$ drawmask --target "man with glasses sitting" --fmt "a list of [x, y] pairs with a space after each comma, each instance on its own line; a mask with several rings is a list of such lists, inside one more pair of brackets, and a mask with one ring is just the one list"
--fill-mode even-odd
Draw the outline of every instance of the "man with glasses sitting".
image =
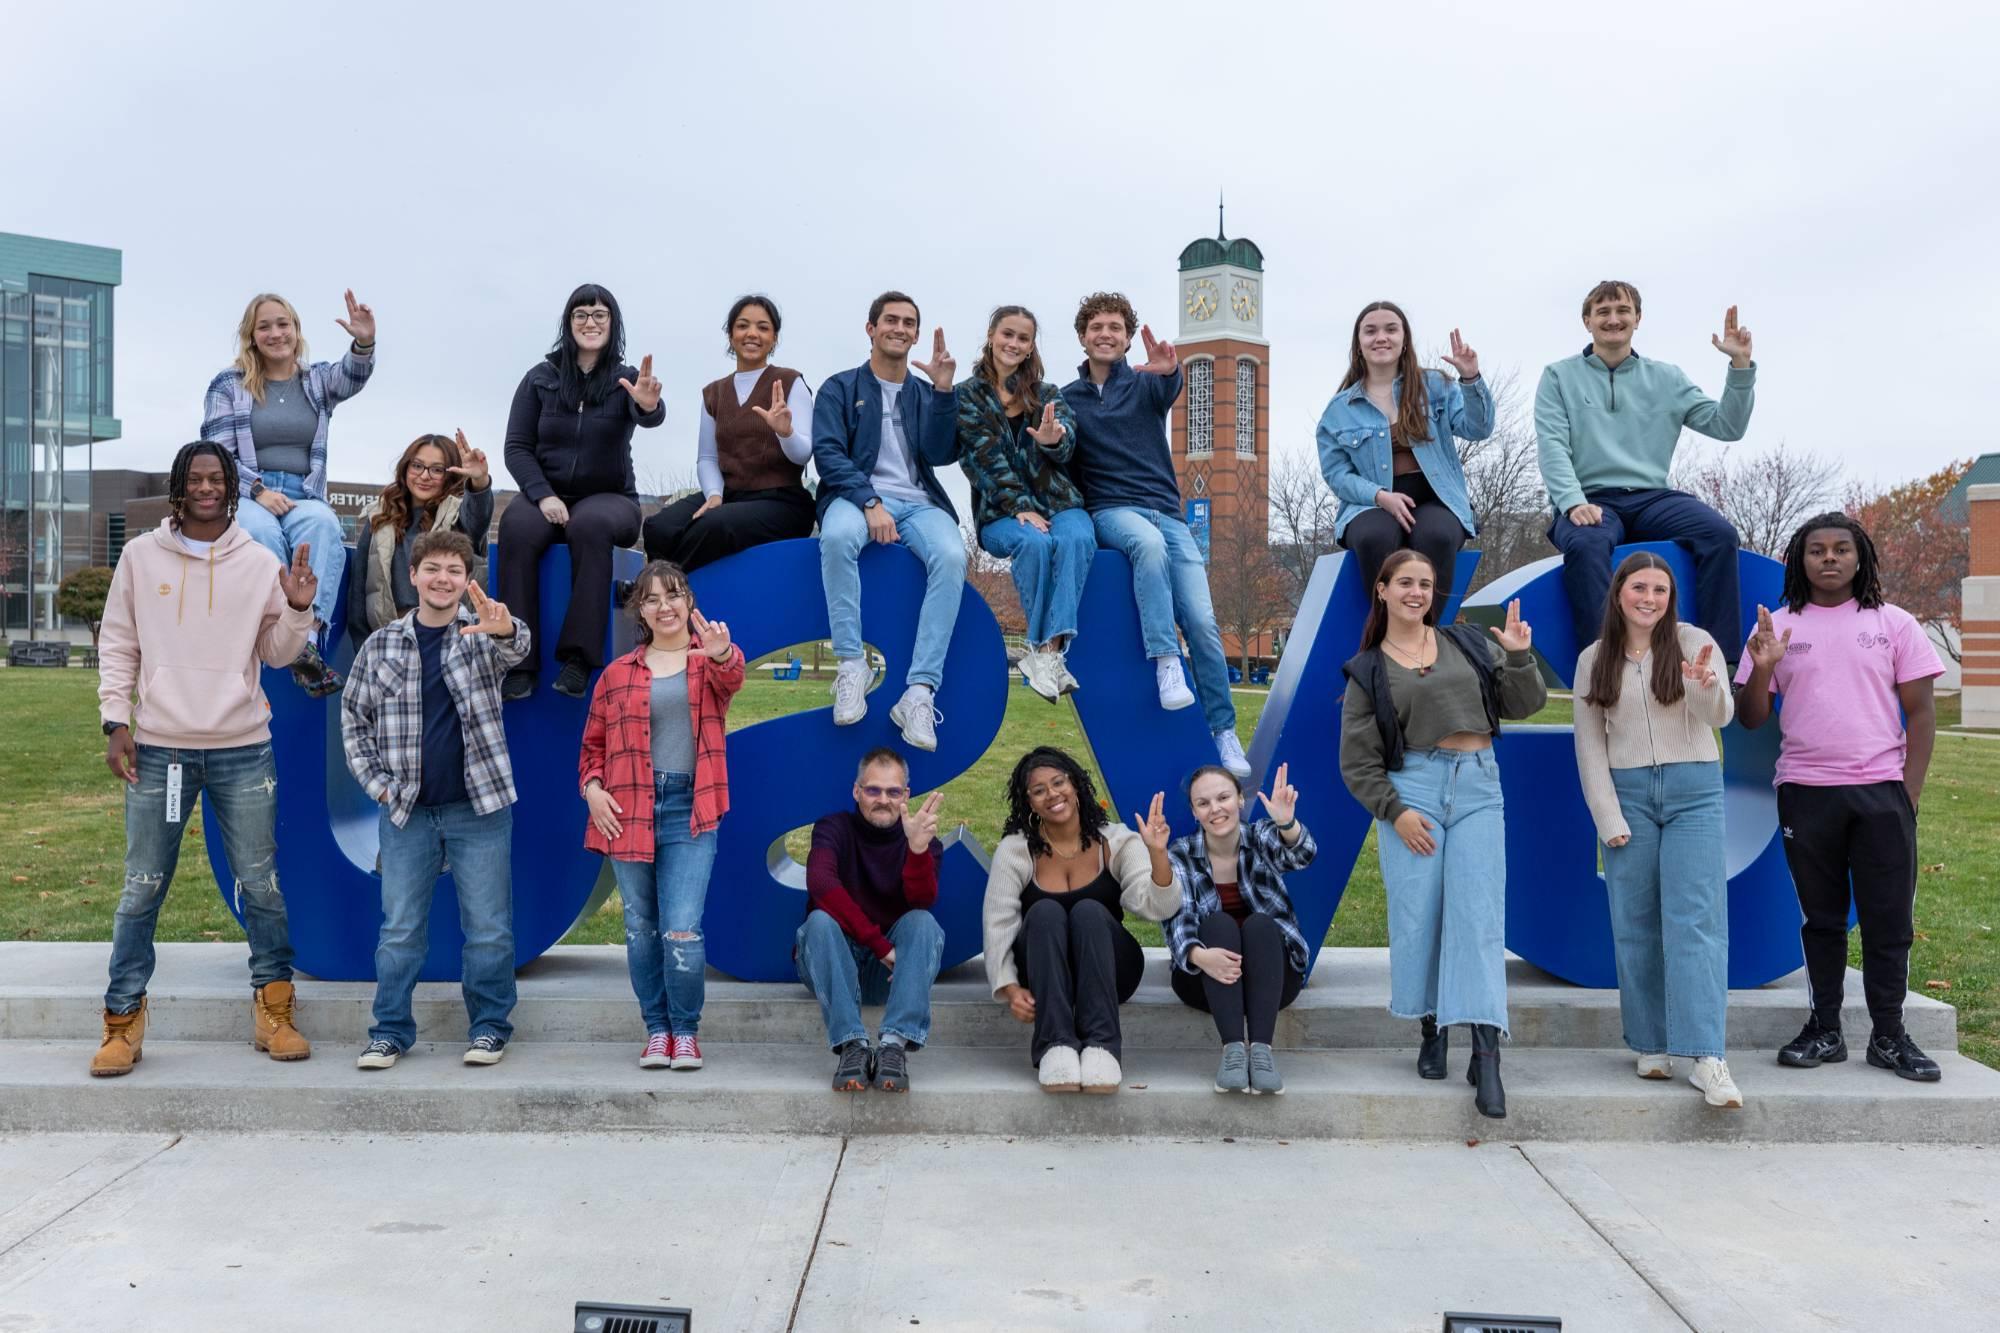
[[[930, 1024], [930, 990], [940, 967], [944, 934], [928, 908], [937, 900], [940, 851], [936, 838], [941, 793], [933, 792], [920, 806], [912, 807], [906, 761], [894, 749], [878, 748], [862, 757], [853, 789], [854, 808], [825, 816], [814, 824], [807, 868], [808, 914], [796, 936], [795, 952], [800, 978], [821, 1005], [830, 1045], [839, 1059], [831, 1087], [841, 1092], [909, 1090], [907, 1052], [923, 1047]], [[859, 1009], [863, 1003], [886, 1005], [876, 1049], [871, 1048]]]

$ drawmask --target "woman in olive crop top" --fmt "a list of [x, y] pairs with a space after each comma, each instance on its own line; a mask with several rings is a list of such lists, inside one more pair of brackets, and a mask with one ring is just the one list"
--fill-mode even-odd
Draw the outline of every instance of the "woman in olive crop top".
[[1377, 577], [1360, 652], [1347, 663], [1341, 744], [1341, 773], [1350, 790], [1375, 817], [1391, 944], [1391, 1013], [1423, 1021], [1418, 1073], [1432, 1079], [1444, 1077], [1449, 1025], [1464, 1022], [1472, 1029], [1473, 1055], [1467, 1070], [1481, 1114], [1503, 1119], [1506, 1101], [1499, 1073], [1498, 1040], [1507, 1029], [1504, 957], [1505, 841], [1503, 798], [1492, 742], [1501, 718], [1530, 717], [1547, 696], [1531, 650], [1531, 630], [1510, 602], [1504, 629], [1436, 625], [1440, 597], [1429, 561], [1406, 548], [1389, 554]]

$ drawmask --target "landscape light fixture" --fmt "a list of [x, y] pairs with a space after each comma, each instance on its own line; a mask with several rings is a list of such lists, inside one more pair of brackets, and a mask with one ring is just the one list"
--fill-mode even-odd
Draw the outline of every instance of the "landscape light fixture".
[[580, 1301], [575, 1306], [574, 1333], [692, 1333], [692, 1310], [684, 1307], [646, 1306]]
[[1449, 1312], [1444, 1313], [1443, 1333], [1561, 1333], [1562, 1321], [1558, 1316], [1522, 1316]]

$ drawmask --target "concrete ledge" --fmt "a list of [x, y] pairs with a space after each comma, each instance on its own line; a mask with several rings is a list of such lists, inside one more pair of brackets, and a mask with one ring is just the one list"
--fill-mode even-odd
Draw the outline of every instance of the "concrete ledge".
[[[515, 1023], [521, 1040], [603, 1042], [645, 1039], [620, 946], [559, 947], [521, 970]], [[0, 1040], [96, 1040], [100, 1032], [107, 943], [0, 943]], [[1393, 1048], [1414, 1044], [1415, 1024], [1387, 1013], [1388, 950], [1340, 949], [1324, 951], [1309, 986], [1279, 1020], [1275, 1044], [1287, 1050]], [[243, 1039], [249, 1022], [246, 953], [242, 944], [162, 944], [151, 997], [150, 1033], [161, 1040], [232, 1041]], [[1617, 991], [1576, 988], [1512, 957], [1508, 965], [1513, 1042], [1516, 1046], [1597, 1049], [1623, 1046]], [[705, 1041], [822, 1045], [823, 1026], [815, 1003], [798, 984], [740, 982], [710, 974], [702, 1031]], [[945, 973], [933, 993], [933, 1046], [1022, 1048], [1027, 1034], [988, 994], [978, 962]], [[1131, 1049], [1208, 1049], [1215, 1037], [1208, 1017], [1181, 1004], [1168, 988], [1165, 951], [1149, 949], [1147, 978], [1121, 1012], [1125, 1039]], [[1727, 1043], [1732, 1050], [1774, 1050], [1795, 1035], [1804, 1017], [1805, 981], [1796, 975], [1757, 989], [1732, 992]], [[369, 1027], [373, 985], [299, 980], [301, 1029], [313, 1040], [360, 1044]], [[421, 1040], [455, 1041], [465, 1033], [465, 1012], [455, 983], [423, 983], [413, 1005]], [[1905, 1019], [1914, 1039], [1933, 1055], [1956, 1050], [1956, 1010], [1927, 996], [1911, 994]], [[1859, 974], [1849, 972], [1845, 1025], [1852, 1034], [1869, 1031]]]

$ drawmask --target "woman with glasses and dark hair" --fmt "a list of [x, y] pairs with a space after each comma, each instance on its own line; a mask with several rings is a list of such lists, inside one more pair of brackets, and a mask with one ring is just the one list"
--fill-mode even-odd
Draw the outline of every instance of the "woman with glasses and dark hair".
[[812, 453], [812, 393], [799, 372], [770, 364], [783, 321], [778, 308], [767, 295], [745, 295], [734, 303], [723, 325], [737, 369], [702, 388], [697, 457], [698, 492], [664, 507], [644, 523], [644, 545], [650, 559], [673, 561], [688, 572], [755, 545], [811, 535], [815, 519], [813, 496], [803, 487], [803, 470]]
[[1033, 749], [1015, 765], [1008, 786], [1009, 812], [1002, 839], [993, 854], [983, 913], [984, 958], [990, 987], [1018, 1021], [1034, 1024], [1031, 1053], [1044, 1092], [1116, 1093], [1122, 1080], [1119, 1006], [1135, 992], [1144, 970], [1143, 949], [1122, 923], [1127, 910], [1151, 922], [1168, 919], [1182, 901], [1167, 854], [1170, 832], [1162, 811], [1163, 793], [1156, 793], [1138, 834], [1110, 819], [1100, 805], [1090, 776], [1069, 754], [1055, 747]]
[[403, 451], [394, 479], [359, 516], [357, 554], [352, 562], [347, 620], [357, 650], [371, 633], [416, 608], [418, 599], [409, 573], [411, 545], [426, 532], [456, 530], [468, 536], [476, 557], [469, 571], [474, 582], [484, 584], [487, 537], [494, 509], [490, 471], [484, 453], [468, 444], [461, 429], [452, 438], [437, 434], [420, 435]]
[[[560, 667], [553, 688], [566, 695], [583, 698], [592, 672], [602, 665], [610, 609], [613, 550], [636, 542], [642, 524], [631, 451], [633, 428], [660, 426], [666, 415], [649, 354], [636, 369], [623, 363], [625, 331], [615, 297], [600, 285], [584, 284], [569, 294], [554, 348], [526, 373], [514, 397], [505, 438], [505, 461], [521, 493], [504, 511], [500, 524], [499, 582], [502, 599], [541, 643], [539, 561], [551, 543], [566, 542], [570, 549], [572, 594], [553, 652]], [[507, 676], [503, 698], [525, 698], [534, 688], [540, 654]]]

